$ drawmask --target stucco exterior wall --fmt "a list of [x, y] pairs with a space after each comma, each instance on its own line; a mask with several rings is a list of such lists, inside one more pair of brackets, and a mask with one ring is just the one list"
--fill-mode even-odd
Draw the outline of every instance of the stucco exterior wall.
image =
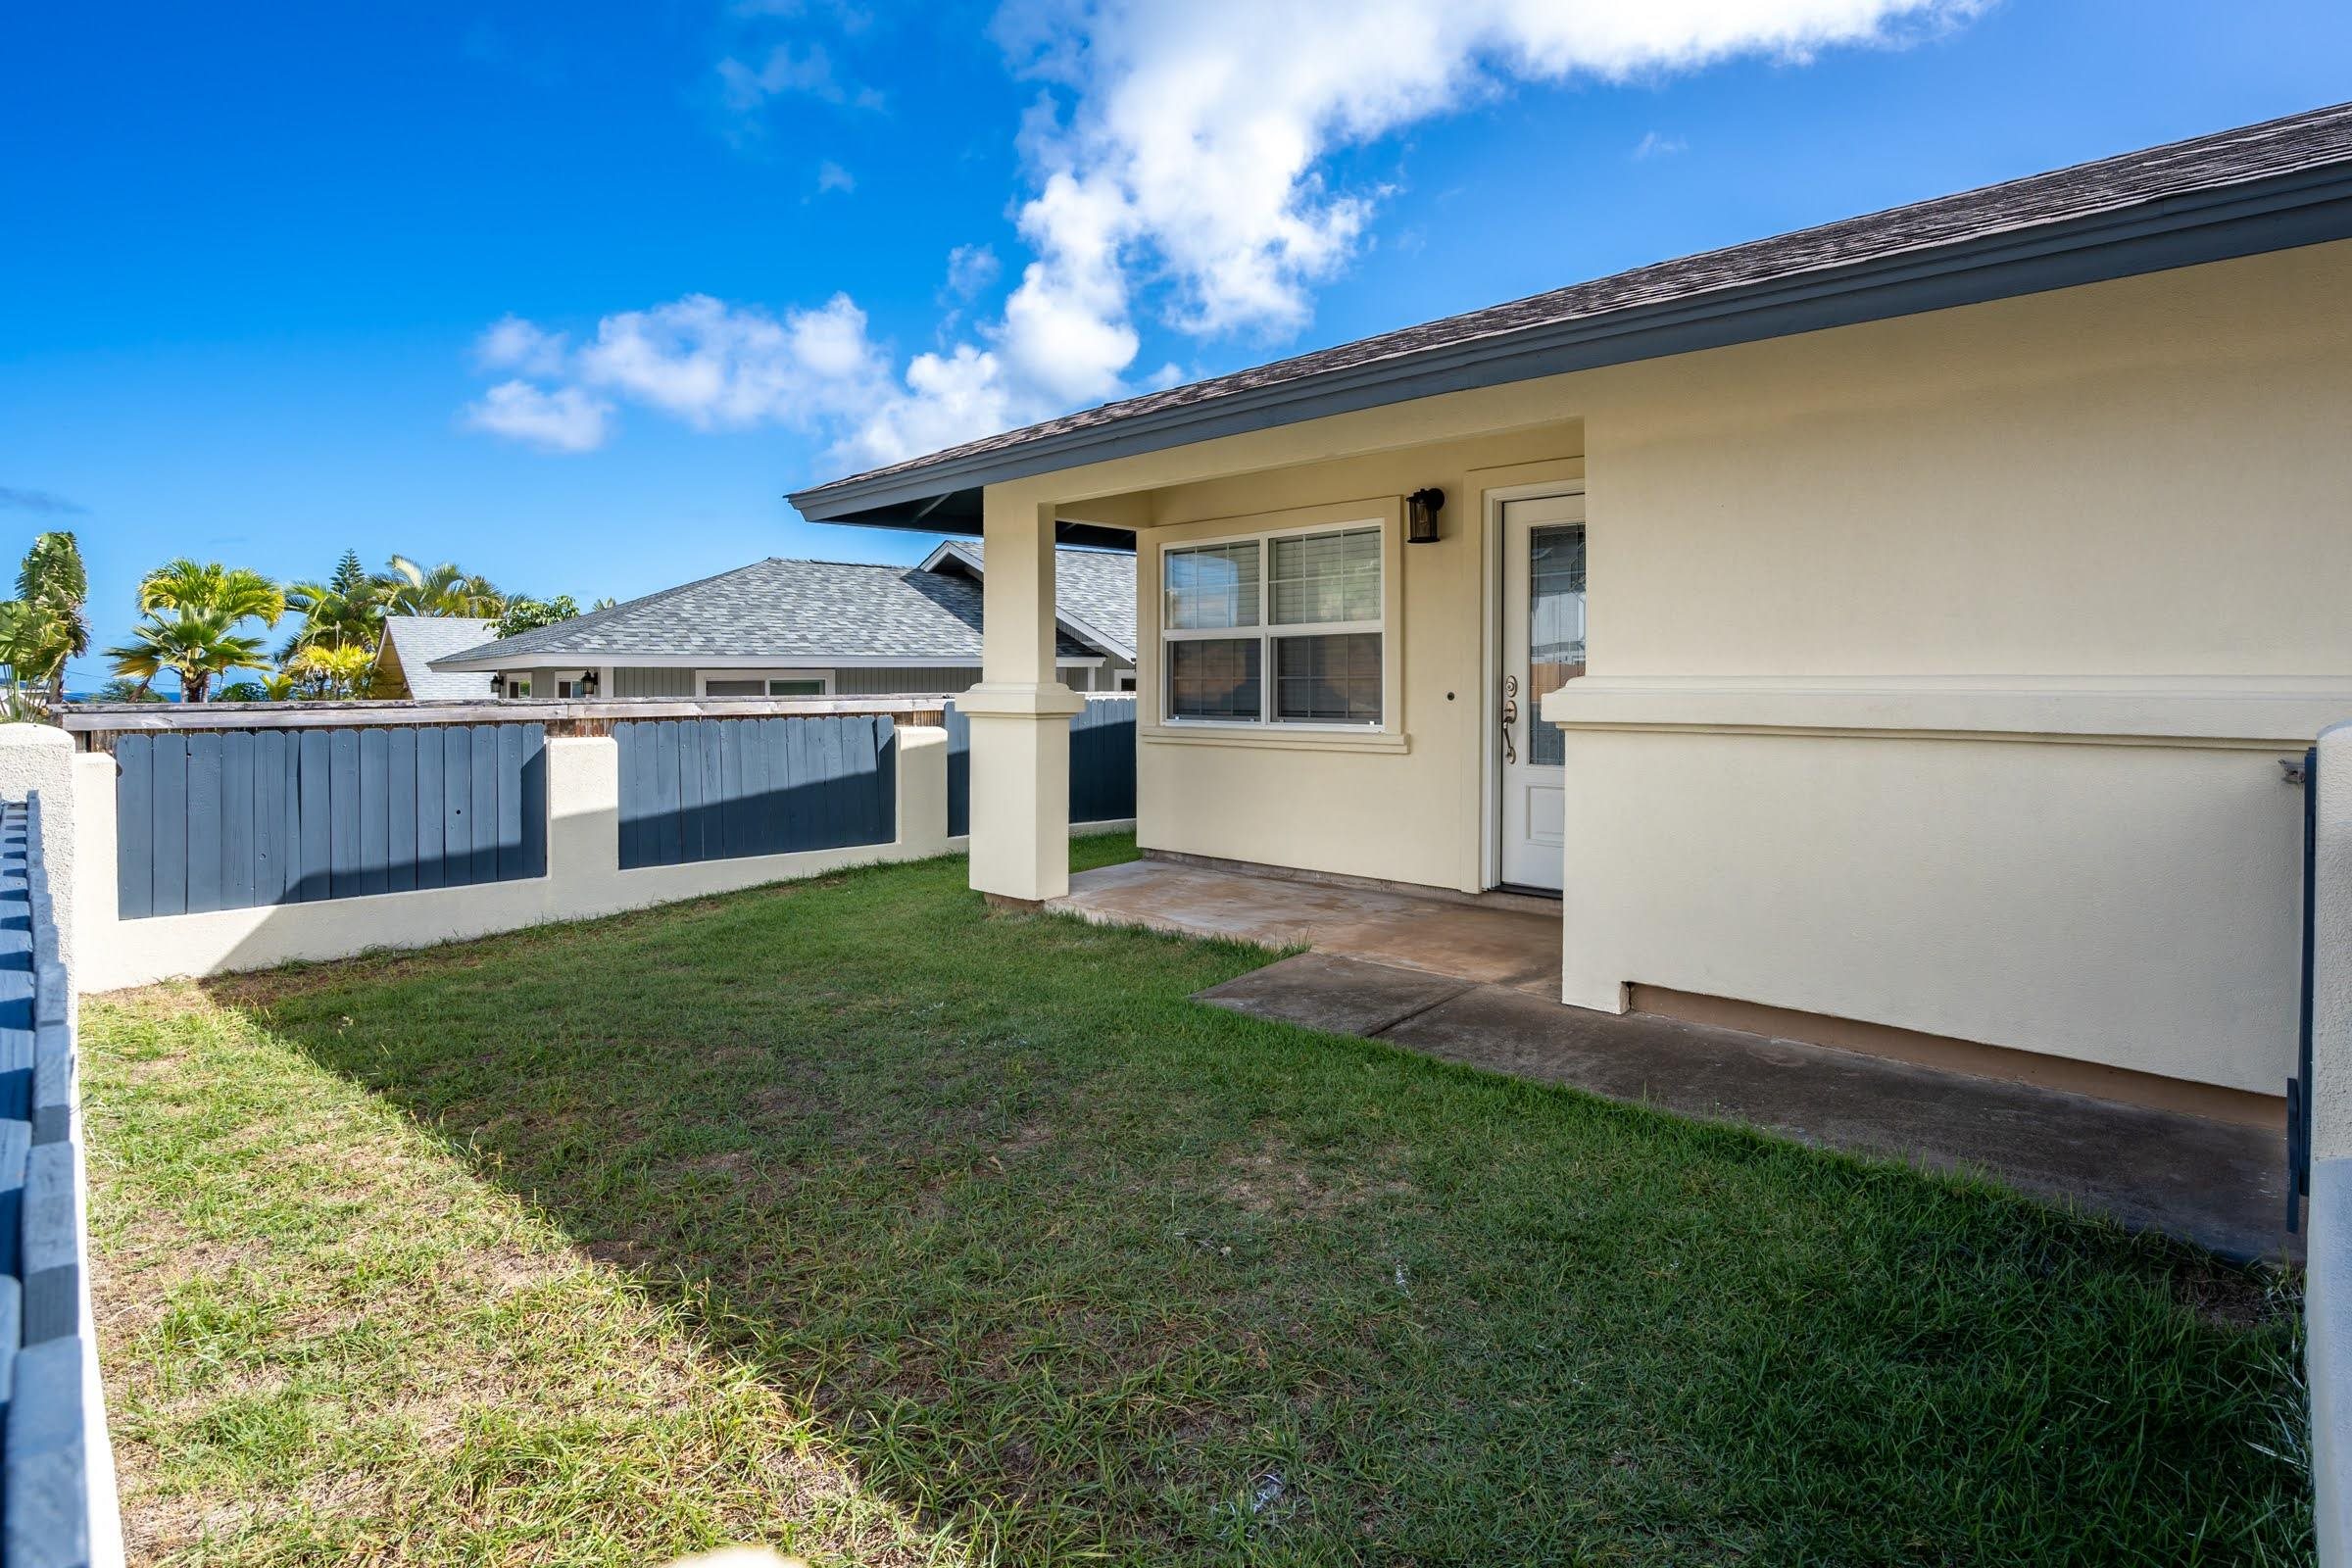
[[[1461, 888], [1484, 886], [1485, 487], [1582, 471], [1589, 530], [1591, 672], [1545, 706], [1571, 732], [1565, 943], [1571, 1002], [1616, 1007], [1628, 982], [1674, 987], [2276, 1094], [2293, 1047], [2295, 802], [2275, 761], [2352, 712], [2352, 622], [2335, 608], [2352, 563], [2352, 248], [2338, 243], [1958, 310], [1438, 398], [1051, 475], [1067, 514], [1141, 516], [1145, 733], [1139, 780], [1141, 839], [1149, 847]], [[1431, 483], [1448, 490], [1446, 540], [1403, 552], [1401, 731], [1378, 740], [1224, 744], [1154, 736], [1156, 544], [1203, 520], [1401, 493]]]
[[[1484, 710], [1485, 524], [1478, 497], [1486, 490], [1546, 480], [1573, 483], [1582, 476], [1582, 433], [1573, 420], [1537, 428], [1173, 487], [1152, 496], [1155, 527], [1139, 535], [1139, 823], [1144, 847], [1469, 890], [1482, 886], [1480, 752]], [[1262, 735], [1177, 728], [1160, 723], [1159, 586], [1161, 546], [1269, 527], [1378, 518], [1397, 528], [1397, 496], [1434, 483], [1449, 496], [1439, 542], [1389, 549], [1397, 608], [1391, 622], [1389, 723], [1379, 735], [1299, 734], [1269, 725]]]

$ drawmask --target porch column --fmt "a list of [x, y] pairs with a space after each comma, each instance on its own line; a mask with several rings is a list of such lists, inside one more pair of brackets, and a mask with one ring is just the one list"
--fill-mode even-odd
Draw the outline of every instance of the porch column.
[[990, 486], [984, 493], [983, 526], [988, 570], [984, 574], [983, 679], [956, 700], [970, 722], [970, 885], [996, 902], [1032, 905], [1067, 892], [1069, 722], [1085, 701], [1055, 679], [1054, 507], [1011, 486]]

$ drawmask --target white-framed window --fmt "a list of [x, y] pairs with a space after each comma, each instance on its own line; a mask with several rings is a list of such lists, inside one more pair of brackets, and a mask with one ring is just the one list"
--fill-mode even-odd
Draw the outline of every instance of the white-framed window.
[[1161, 550], [1163, 718], [1170, 723], [1271, 724], [1354, 728], [1379, 727], [1385, 720], [1386, 542], [1383, 522], [1371, 520], [1194, 544], [1169, 544]]
[[830, 695], [831, 679], [827, 671], [791, 670], [787, 671], [730, 671], [703, 672], [700, 677], [700, 695], [709, 698], [806, 697]]

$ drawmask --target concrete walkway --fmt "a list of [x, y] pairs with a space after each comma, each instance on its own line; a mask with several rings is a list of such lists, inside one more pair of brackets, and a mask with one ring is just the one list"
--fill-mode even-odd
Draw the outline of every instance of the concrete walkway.
[[1082, 872], [1055, 906], [1097, 921], [1313, 949], [1202, 993], [1200, 1001], [1244, 1012], [1386, 1042], [1434, 1056], [1698, 1117], [1749, 1124], [1819, 1147], [1910, 1160], [1929, 1168], [1982, 1172], [2033, 1196], [2108, 1214], [2126, 1226], [2179, 1236], [2234, 1260], [2301, 1255], [2300, 1240], [2283, 1232], [2283, 1138], [2276, 1132], [1654, 1016], [1602, 1014], [1558, 1004], [1558, 921], [1513, 901], [1468, 903], [1152, 860]]

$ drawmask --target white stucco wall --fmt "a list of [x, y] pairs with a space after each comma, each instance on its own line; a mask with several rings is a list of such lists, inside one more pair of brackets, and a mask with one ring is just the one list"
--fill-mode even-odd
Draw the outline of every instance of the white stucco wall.
[[102, 753], [74, 758], [78, 820], [78, 989], [95, 993], [169, 978], [261, 968], [292, 960], [341, 957], [375, 949], [416, 948], [552, 921], [583, 918], [824, 872], [851, 864], [922, 858], [947, 851], [947, 732], [933, 727], [902, 726], [899, 737], [899, 830], [895, 843], [622, 870], [618, 864], [618, 744], [610, 738], [558, 738], [548, 741], [549, 874], [539, 878], [272, 906], [121, 920], [116, 889], [115, 764]]
[[1280, 510], [1391, 499], [1426, 483], [1448, 490], [1445, 540], [1404, 551], [1399, 732], [1381, 738], [1178, 739], [1144, 737], [1139, 830], [1148, 847], [1461, 888], [1486, 885], [1487, 490], [1567, 471], [1584, 475], [1590, 551], [1590, 672], [1546, 707], [1572, 728], [1565, 946], [1571, 1002], [1617, 1006], [1628, 983], [1672, 987], [2278, 1094], [2293, 1044], [2293, 801], [2275, 764], [2352, 709], [2352, 623], [2336, 607], [2352, 569], [2352, 243], [2338, 243], [1659, 361], [1434, 398], [1019, 481], [1071, 515], [1141, 524], [1144, 703], [1156, 702], [1154, 547], [1189, 530], [1240, 530]]

